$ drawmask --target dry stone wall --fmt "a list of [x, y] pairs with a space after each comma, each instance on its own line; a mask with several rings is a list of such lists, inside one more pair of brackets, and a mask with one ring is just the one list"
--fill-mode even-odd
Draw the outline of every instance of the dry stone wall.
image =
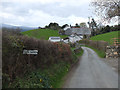
[[107, 46], [106, 49], [106, 58], [116, 58], [120, 57], [120, 46]]

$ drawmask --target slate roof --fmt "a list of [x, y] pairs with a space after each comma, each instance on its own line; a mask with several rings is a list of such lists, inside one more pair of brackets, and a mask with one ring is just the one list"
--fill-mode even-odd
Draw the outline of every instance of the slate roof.
[[91, 34], [91, 30], [88, 28], [80, 27], [82, 28], [68, 28], [65, 32], [66, 35], [76, 34], [74, 33], [81, 35], [90, 35]]

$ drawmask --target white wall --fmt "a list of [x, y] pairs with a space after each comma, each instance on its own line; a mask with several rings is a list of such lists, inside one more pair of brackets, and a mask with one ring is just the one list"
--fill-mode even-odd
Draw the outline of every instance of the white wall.
[[75, 43], [76, 41], [83, 40], [79, 37], [81, 36], [77, 36], [77, 35], [73, 37], [72, 38], [70, 35], [69, 40], [71, 43]]

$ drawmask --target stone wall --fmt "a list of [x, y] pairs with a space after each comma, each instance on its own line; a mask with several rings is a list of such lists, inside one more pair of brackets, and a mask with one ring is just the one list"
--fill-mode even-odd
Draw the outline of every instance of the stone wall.
[[106, 49], [106, 58], [116, 58], [120, 57], [120, 46], [107, 46]]

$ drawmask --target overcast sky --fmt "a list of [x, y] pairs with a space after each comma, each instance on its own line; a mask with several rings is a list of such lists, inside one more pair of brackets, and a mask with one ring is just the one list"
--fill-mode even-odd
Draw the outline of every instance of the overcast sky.
[[51, 22], [56, 22], [60, 24], [58, 25], [69, 24], [74, 25], [75, 23], [88, 22], [88, 17], [91, 16], [95, 17], [94, 16], [93, 12], [94, 12], [93, 8], [89, 6], [91, 0], [1, 0], [1, 5], [2, 10], [0, 10], [0, 18], [2, 18], [2, 23], [4, 23], [14, 25], [32, 26], [40, 26], [42, 27], [49, 24]]

